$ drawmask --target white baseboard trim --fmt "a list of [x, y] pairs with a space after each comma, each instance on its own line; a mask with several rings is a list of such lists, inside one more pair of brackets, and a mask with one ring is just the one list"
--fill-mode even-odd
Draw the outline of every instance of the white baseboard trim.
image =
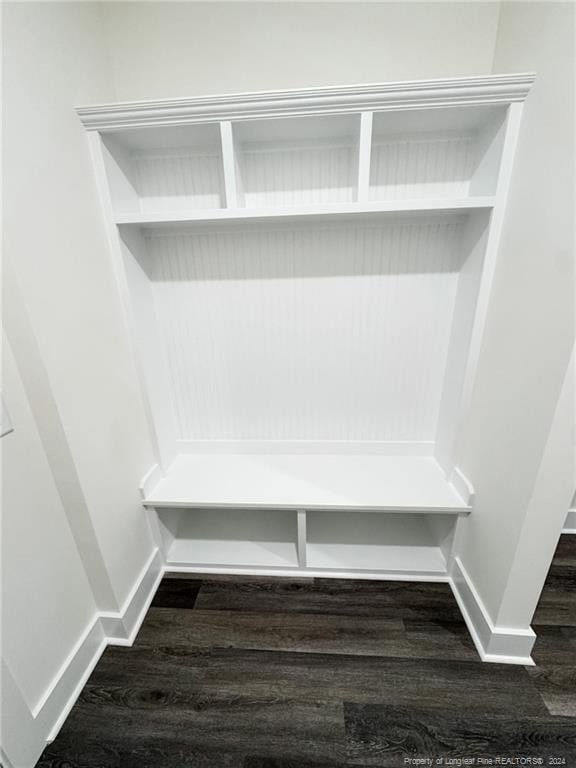
[[562, 533], [565, 534], [576, 534], [576, 509], [570, 509], [567, 516]]
[[262, 577], [283, 577], [305, 579], [322, 578], [365, 580], [399, 581], [445, 583], [450, 581], [447, 574], [440, 572], [407, 572], [356, 570], [352, 571], [348, 570], [303, 568], [297, 566], [284, 568], [280, 567], [252, 566], [247, 567], [237, 566], [189, 565], [183, 563], [172, 562], [165, 565], [164, 574], [198, 574], [231, 575]]
[[142, 570], [124, 604], [119, 612], [100, 612], [100, 620], [108, 645], [132, 645], [163, 575], [163, 563], [160, 551], [156, 547]]
[[46, 739], [46, 733], [42, 729], [42, 724], [33, 718], [31, 711], [4, 658], [1, 658], [1, 680], [2, 684], [0, 689], [2, 720], [2, 745], [0, 749], [0, 757], [1, 765], [5, 768], [21, 768], [35, 765], [44, 747]]
[[45, 697], [41, 710], [34, 717], [44, 722], [47, 728], [46, 743], [53, 741], [63, 724], [106, 647], [107, 643], [98, 615], [83, 639], [82, 644], [69, 662], [50, 695]]
[[54, 740], [107, 645], [132, 645], [162, 578], [164, 570], [162, 555], [157, 547], [152, 553], [135, 582], [121, 610], [116, 613], [102, 612], [96, 614], [71, 651], [60, 669], [37, 704], [32, 708], [27, 705], [15, 682], [10, 693], [9, 705], [4, 710], [18, 713], [19, 729], [12, 746], [3, 744], [7, 766], [11, 763], [19, 768], [23, 765], [18, 757], [25, 745], [32, 746], [36, 757], [28, 763], [33, 766], [45, 745]]
[[520, 664], [526, 666], [533, 666], [534, 662], [530, 656], [536, 636], [532, 628], [520, 629], [495, 626], [492, 621], [469, 575], [463, 565], [459, 557], [454, 558], [450, 584], [454, 595], [482, 661], [496, 663]]

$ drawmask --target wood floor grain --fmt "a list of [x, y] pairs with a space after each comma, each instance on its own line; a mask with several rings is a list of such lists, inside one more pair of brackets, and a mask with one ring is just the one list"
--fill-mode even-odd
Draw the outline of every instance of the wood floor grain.
[[[564, 664], [554, 665], [549, 664], [545, 666], [537, 666], [527, 670], [550, 713], [554, 715], [576, 717], [576, 665], [568, 665]], [[573, 648], [573, 659], [576, 659], [576, 648]]]
[[405, 766], [405, 758], [422, 757], [510, 756], [565, 757], [565, 768], [576, 767], [576, 536], [562, 538], [535, 616], [535, 668], [480, 663], [449, 587], [445, 584], [211, 576], [166, 578], [162, 583], [132, 648], [110, 647], [104, 653], [56, 740], [45, 749], [38, 768], [356, 768]]
[[533, 622], [535, 626], [542, 625], [571, 626], [576, 627], [576, 566], [553, 565], [547, 577], [546, 586], [535, 613]]
[[136, 687], [100, 687], [88, 683], [67, 723], [67, 730], [73, 729], [76, 736], [88, 740], [96, 734], [104, 734], [108, 744], [126, 748], [126, 744], [138, 748], [141, 743], [177, 746], [183, 751], [216, 751], [244, 755], [252, 752], [274, 756], [341, 759], [345, 752], [345, 738], [341, 704], [318, 699], [302, 701], [262, 691], [260, 697], [211, 691], [208, 695], [191, 688], [172, 688], [166, 680], [163, 689]]
[[572, 535], [564, 535], [560, 537], [554, 557], [554, 565], [570, 565], [576, 567], [576, 548], [575, 537]]
[[201, 586], [201, 581], [196, 579], [187, 579], [183, 580], [170, 578], [163, 579], [157, 591], [151, 604], [151, 608], [193, 609]]
[[221, 610], [200, 610], [188, 611], [165, 609], [150, 609], [146, 623], [139, 634], [136, 645], [155, 647], [168, 645], [192, 648], [235, 648], [344, 654], [425, 658], [431, 657], [475, 660], [477, 654], [466, 631], [458, 631], [453, 625], [424, 622], [405, 624], [401, 618], [379, 618], [350, 616], [346, 615], [240, 612]]
[[460, 759], [473, 757], [494, 758], [542, 757], [546, 756], [566, 759], [567, 765], [573, 765], [576, 758], [576, 723], [574, 719], [545, 717], [527, 718], [523, 716], [497, 717], [475, 713], [473, 717], [462, 711], [381, 705], [360, 705], [346, 703], [344, 709], [347, 736], [348, 762], [366, 765], [391, 767], [405, 765], [404, 756]]
[[215, 749], [200, 748], [180, 745], [174, 736], [166, 742], [156, 737], [139, 736], [136, 740], [128, 733], [124, 739], [116, 740], [104, 733], [96, 733], [90, 736], [75, 734], [68, 729], [59, 735], [57, 741], [46, 748], [37, 768], [176, 768], [244, 768], [244, 757], [237, 753], [226, 753], [219, 748]]
[[[473, 711], [507, 714], [522, 696], [524, 711], [534, 714], [545, 714], [547, 710], [532, 681], [524, 668], [507, 665], [482, 665], [476, 661], [463, 662], [429, 659], [407, 659], [329, 654], [315, 654], [219, 649], [208, 649], [200, 652], [180, 647], [157, 649], [148, 648], [107, 650], [89, 682], [104, 688], [116, 685], [126, 687], [142, 686], [149, 690], [163, 691], [168, 684], [171, 690], [193, 690], [208, 698], [222, 693], [232, 697], [243, 695], [258, 698], [263, 692], [278, 698], [285, 696], [296, 700], [313, 702], [319, 699], [335, 704], [348, 700], [374, 703], [392, 700], [402, 704], [418, 701], [432, 707], [451, 705]], [[472, 698], [468, 694], [472, 687], [476, 691]]]
[[462, 622], [462, 618], [448, 584], [355, 580], [321, 579], [295, 581], [271, 579], [237, 581], [228, 579], [214, 580], [209, 576], [202, 584], [196, 603], [197, 609], [234, 611], [329, 614], [339, 616], [365, 616], [373, 618], [383, 618]]

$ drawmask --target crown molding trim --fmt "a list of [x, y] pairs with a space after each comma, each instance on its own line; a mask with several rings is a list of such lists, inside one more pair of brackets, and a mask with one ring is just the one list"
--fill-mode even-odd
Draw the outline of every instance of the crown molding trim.
[[134, 102], [129, 102], [77, 107], [76, 111], [86, 130], [113, 131], [141, 127], [172, 126], [206, 122], [271, 118], [280, 116], [329, 115], [356, 113], [363, 111], [380, 111], [512, 103], [525, 100], [535, 77], [533, 73], [400, 82], [390, 83], [313, 88]]

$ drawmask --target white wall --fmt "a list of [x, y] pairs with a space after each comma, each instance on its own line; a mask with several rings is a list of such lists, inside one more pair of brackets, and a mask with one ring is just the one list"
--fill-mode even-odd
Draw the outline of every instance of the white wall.
[[[540, 537], [541, 546], [534, 548], [528, 538], [519, 539], [528, 514], [534, 515], [532, 494], [547, 498], [541, 486], [535, 487], [572, 347], [574, 328], [574, 6], [569, 3], [506, 3], [502, 6], [494, 63], [494, 72], [536, 71], [536, 82], [526, 104], [484, 340], [461, 463], [464, 473], [473, 480], [476, 492], [476, 510], [463, 525], [461, 557], [492, 619], [502, 626], [528, 627], [561, 527], [562, 516], [554, 506], [561, 504], [565, 512], [571, 499], [549, 493], [547, 504], [539, 507], [539, 525], [531, 526], [532, 536]], [[516, 557], [523, 557], [523, 547], [532, 547], [533, 566], [540, 578], [530, 584], [517, 577], [509, 582]]]
[[563, 529], [566, 516], [566, 500], [571, 498], [574, 485], [574, 420], [576, 399], [574, 350], [566, 373], [542, 459], [522, 526], [518, 543], [498, 613], [497, 622], [509, 626], [521, 626], [531, 620], [549, 569], [550, 561], [557, 545], [559, 532]]
[[[86, 137], [74, 111], [74, 104], [114, 99], [98, 3], [10, 3], [3, 6], [4, 59], [3, 64], [4, 321], [11, 348], [5, 347], [4, 391], [15, 430], [2, 440], [4, 478], [3, 499], [3, 576], [2, 637], [3, 669], [11, 682], [3, 696], [2, 744], [15, 768], [30, 768], [47, 736], [103, 640], [100, 623], [92, 624], [97, 611], [118, 611], [154, 549], [147, 521], [139, 502], [138, 482], [153, 460], [135, 368], [127, 341], [94, 182]], [[92, 625], [88, 642], [81, 642]]]
[[2, 654], [17, 680], [24, 699], [31, 709], [35, 708], [71, 649], [95, 616], [97, 607], [77, 548], [69, 527], [64, 507], [54, 480], [10, 346], [4, 338], [3, 373], [3, 396], [15, 429], [1, 440], [3, 481], [2, 488], [3, 525], [2, 592]]
[[102, 4], [117, 97], [120, 101], [325, 85], [483, 74], [491, 71], [499, 8], [499, 3], [424, 2], [342, 3], [257, 3], [114, 2]]
[[[89, 155], [86, 135], [74, 111], [75, 104], [114, 99], [98, 3], [7, 3], [4, 10], [4, 104], [6, 116], [4, 138], [5, 253], [9, 256], [37, 345], [74, 469], [85, 511], [70, 508], [69, 515], [89, 514], [111, 582], [112, 596], [101, 608], [114, 611], [125, 599], [153, 547], [147, 523], [139, 503], [138, 482], [153, 460], [134, 361], [125, 331]], [[39, 413], [44, 432], [52, 430]], [[48, 443], [51, 435], [41, 435]]]

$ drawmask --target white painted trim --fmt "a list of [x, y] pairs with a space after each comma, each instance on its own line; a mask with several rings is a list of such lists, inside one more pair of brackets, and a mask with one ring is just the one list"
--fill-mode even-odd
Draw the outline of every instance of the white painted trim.
[[471, 483], [461, 470], [457, 467], [455, 467], [452, 472], [449, 481], [468, 506], [473, 507], [475, 495], [474, 489]]
[[444, 583], [449, 582], [449, 576], [442, 572], [417, 572], [353, 570], [323, 569], [292, 567], [288, 568], [262, 567], [252, 566], [248, 567], [199, 565], [195, 566], [167, 562], [164, 568], [164, 573], [214, 574], [220, 575], [265, 576], [272, 576], [306, 578], [330, 578], [339, 579], [399, 581]]
[[40, 699], [31, 711], [35, 719], [39, 717], [50, 701], [50, 706], [54, 708], [54, 702], [64, 696], [68, 699], [78, 683], [78, 679], [84, 677], [84, 671], [92, 665], [102, 648], [104, 637], [99, 614], [96, 614], [91, 622], [82, 634], [68, 655], [61, 667]]
[[238, 188], [236, 174], [236, 165], [234, 141], [232, 125], [228, 120], [220, 123], [221, 142], [226, 208], [231, 209], [238, 208], [238, 196], [237, 192]]
[[162, 469], [159, 464], [154, 464], [147, 472], [141, 481], [139, 488], [142, 499], [146, 498], [162, 478], [164, 475]]
[[518, 142], [523, 106], [521, 102], [510, 106], [506, 118], [505, 133], [496, 194], [496, 204], [492, 212], [474, 318], [468, 349], [465, 370], [452, 445], [450, 449], [450, 462], [456, 461], [460, 452], [463, 428], [470, 410], [473, 393], [487, 318], [503, 227], [509, 188], [511, 183], [514, 160]]
[[307, 562], [307, 538], [306, 527], [307, 523], [306, 510], [302, 509], [297, 509], [297, 543], [298, 563], [301, 568], [306, 568]]
[[576, 509], [569, 509], [562, 533], [563, 534], [576, 534]]
[[151, 443], [154, 451], [154, 456], [160, 464], [169, 464], [171, 457], [164, 451], [159, 438], [157, 425], [151, 408], [148, 383], [138, 348], [130, 291], [124, 265], [118, 228], [114, 223], [114, 210], [108, 185], [107, 175], [102, 148], [102, 138], [97, 134], [88, 134], [89, 148], [95, 177], [97, 193], [100, 200], [104, 226], [108, 243], [112, 269], [117, 283], [123, 322], [129, 342], [129, 346], [137, 375]]
[[[46, 721], [53, 721], [45, 741], [49, 743], [54, 740], [83, 689], [107, 645], [102, 626], [97, 616], [96, 622], [92, 625], [90, 635], [86, 638], [87, 642], [83, 648], [82, 653], [77, 655], [65, 672], [62, 678], [71, 682], [71, 688], [61, 691], [62, 685], [58, 684], [59, 697], [52, 695], [45, 700], [44, 707], [46, 711]], [[92, 647], [96, 639], [98, 639], [97, 646]], [[85, 657], [92, 650], [91, 656]], [[63, 693], [66, 699], [62, 699]]]
[[358, 145], [358, 173], [357, 196], [358, 202], [369, 201], [370, 171], [372, 144], [372, 136], [373, 112], [361, 112], [361, 118]]
[[136, 127], [179, 125], [206, 122], [257, 119], [288, 116], [328, 114], [343, 114], [356, 112], [465, 106], [480, 104], [507, 104], [524, 101], [534, 80], [533, 73], [515, 74], [341, 86], [321, 87], [161, 100], [142, 101], [77, 107], [76, 112], [87, 130], [118, 130]]
[[531, 666], [535, 664], [530, 656], [536, 636], [531, 628], [521, 629], [495, 626], [480, 596], [459, 557], [455, 557], [453, 563], [450, 584], [455, 597], [481, 659], [486, 662], [519, 664]]
[[131, 646], [134, 640], [163, 575], [163, 564], [160, 552], [156, 547], [142, 570], [124, 604], [119, 612], [100, 612], [100, 619], [108, 644]]
[[287, 454], [360, 455], [411, 456], [434, 456], [434, 441], [324, 441], [304, 440], [176, 440], [177, 454], [266, 454]]
[[20, 767], [21, 763], [13, 763], [20, 753], [28, 755], [31, 748], [36, 754], [33, 760], [37, 759], [45, 744], [54, 740], [107, 645], [132, 645], [164, 573], [163, 563], [159, 549], [154, 549], [119, 612], [98, 612], [73, 647], [65, 661], [36, 705], [32, 709], [27, 705], [13, 677], [3, 668], [3, 678], [9, 678], [11, 707], [16, 707], [20, 724], [19, 732], [5, 748], [14, 765]]
[[[472, 511], [470, 507], [465, 505], [459, 506], [407, 506], [401, 507], [397, 505], [385, 506], [368, 506], [363, 504], [345, 505], [318, 505], [308, 504], [306, 508], [310, 511], [321, 512], [319, 511], [331, 512], [346, 511], [378, 514], [382, 513], [391, 514], [449, 515], [455, 518], [468, 516]], [[212, 510], [271, 510], [296, 512], [302, 505], [298, 503], [291, 504], [253, 503], [221, 503], [209, 503], [205, 501], [184, 501], [150, 499], [142, 501], [142, 507], [159, 510], [165, 509]]]
[[1, 663], [0, 689], [1, 705], [0, 759], [4, 768], [22, 768], [22, 766], [33, 766], [36, 762], [44, 747], [46, 740], [46, 733], [40, 721], [33, 718], [29, 707], [20, 688], [16, 682], [6, 659], [2, 658]]

